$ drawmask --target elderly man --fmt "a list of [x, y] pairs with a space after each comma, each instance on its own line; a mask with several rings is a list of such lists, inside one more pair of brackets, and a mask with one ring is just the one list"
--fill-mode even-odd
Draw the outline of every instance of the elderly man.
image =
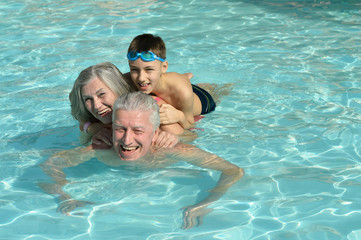
[[149, 95], [138, 92], [121, 95], [114, 104], [113, 111], [113, 143], [115, 152], [118, 157], [115, 156], [114, 151], [108, 150], [92, 150], [79, 148], [57, 154], [42, 165], [43, 171], [53, 178], [56, 184], [42, 186], [48, 193], [59, 194], [62, 201], [59, 206], [58, 211], [67, 214], [75, 208], [91, 202], [74, 200], [61, 189], [66, 182], [62, 168], [75, 166], [93, 157], [94, 157], [108, 165], [113, 166], [129, 165], [130, 164], [145, 168], [163, 168], [179, 161], [185, 161], [200, 167], [221, 171], [221, 175], [216, 186], [212, 189], [207, 197], [198, 203], [184, 208], [183, 223], [182, 229], [188, 229], [202, 222], [202, 217], [211, 211], [207, 206], [221, 197], [227, 190], [231, 186], [241, 178], [244, 173], [243, 169], [215, 155], [200, 149], [192, 145], [179, 142], [178, 144], [170, 148], [162, 148], [156, 147], [152, 144], [157, 137], [159, 126], [159, 107]]

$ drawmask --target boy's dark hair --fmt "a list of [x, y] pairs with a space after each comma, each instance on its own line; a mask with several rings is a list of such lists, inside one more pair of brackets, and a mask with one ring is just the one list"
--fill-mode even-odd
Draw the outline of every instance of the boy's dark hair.
[[158, 36], [150, 34], [142, 34], [135, 37], [130, 44], [128, 49], [128, 53], [131, 51], [135, 51], [140, 53], [146, 51], [151, 51], [159, 57], [165, 59], [166, 59], [166, 49], [164, 41]]

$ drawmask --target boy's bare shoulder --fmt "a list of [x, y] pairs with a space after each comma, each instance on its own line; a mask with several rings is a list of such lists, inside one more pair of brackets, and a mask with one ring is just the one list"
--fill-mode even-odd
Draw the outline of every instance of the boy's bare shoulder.
[[184, 74], [180, 74], [175, 72], [170, 72], [164, 74], [165, 81], [168, 86], [167, 88], [171, 91], [168, 91], [178, 97], [180, 100], [191, 98], [193, 93], [190, 81]]
[[175, 72], [167, 72], [163, 74], [166, 80], [169, 81], [176, 81], [174, 80], [181, 81], [186, 83], [190, 83], [190, 81], [188, 77], [186, 75]]

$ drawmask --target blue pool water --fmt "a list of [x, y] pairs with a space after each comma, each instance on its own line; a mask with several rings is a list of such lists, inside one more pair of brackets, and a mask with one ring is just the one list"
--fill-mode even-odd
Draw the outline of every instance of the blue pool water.
[[[0, 137], [0, 239], [147, 239], [151, 240], [170, 239], [343, 239], [354, 240], [361, 239], [361, 164], [361, 5], [358, 0], [300, 1], [268, 0], [247, 1], [237, 0], [195, 0], [173, 1], [165, 0], [87, 1], [5, 0], [0, 2], [0, 60], [0, 101], [2, 108], [0, 119], [2, 133]], [[196, 127], [203, 128], [194, 144], [244, 168], [247, 174], [218, 201], [210, 206], [215, 210], [206, 216], [202, 226], [186, 231], [181, 229], [182, 215], [180, 208], [193, 204], [214, 186], [219, 175], [215, 172], [196, 168], [185, 163], [161, 170], [146, 172], [136, 172], [107, 167], [94, 160], [66, 171], [70, 182], [64, 189], [79, 199], [86, 199], [98, 204], [79, 209], [71, 216], [64, 216], [56, 212], [57, 202], [54, 197], [45, 193], [37, 186], [38, 182], [49, 181], [38, 165], [57, 152], [79, 146], [77, 123], [71, 118], [68, 94], [78, 73], [87, 66], [106, 61], [114, 62], [124, 73], [128, 70], [125, 54], [129, 43], [133, 37], [144, 32], [158, 34], [166, 41], [169, 71], [194, 73], [193, 83], [233, 83], [234, 87], [229, 95], [223, 97], [215, 112], [207, 116]]]

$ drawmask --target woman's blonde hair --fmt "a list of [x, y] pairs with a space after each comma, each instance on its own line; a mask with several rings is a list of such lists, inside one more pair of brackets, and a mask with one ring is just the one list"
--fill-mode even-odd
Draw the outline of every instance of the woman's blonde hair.
[[83, 122], [99, 122], [86, 108], [81, 94], [82, 88], [86, 85], [96, 77], [98, 77], [102, 82], [108, 86], [110, 90], [118, 96], [121, 96], [122, 94], [132, 92], [136, 90], [135, 86], [131, 81], [127, 81], [117, 67], [113, 64], [109, 62], [104, 62], [89, 67], [80, 72], [79, 76], [75, 81], [72, 89], [69, 95], [69, 99], [71, 104], [71, 113], [74, 119]]

